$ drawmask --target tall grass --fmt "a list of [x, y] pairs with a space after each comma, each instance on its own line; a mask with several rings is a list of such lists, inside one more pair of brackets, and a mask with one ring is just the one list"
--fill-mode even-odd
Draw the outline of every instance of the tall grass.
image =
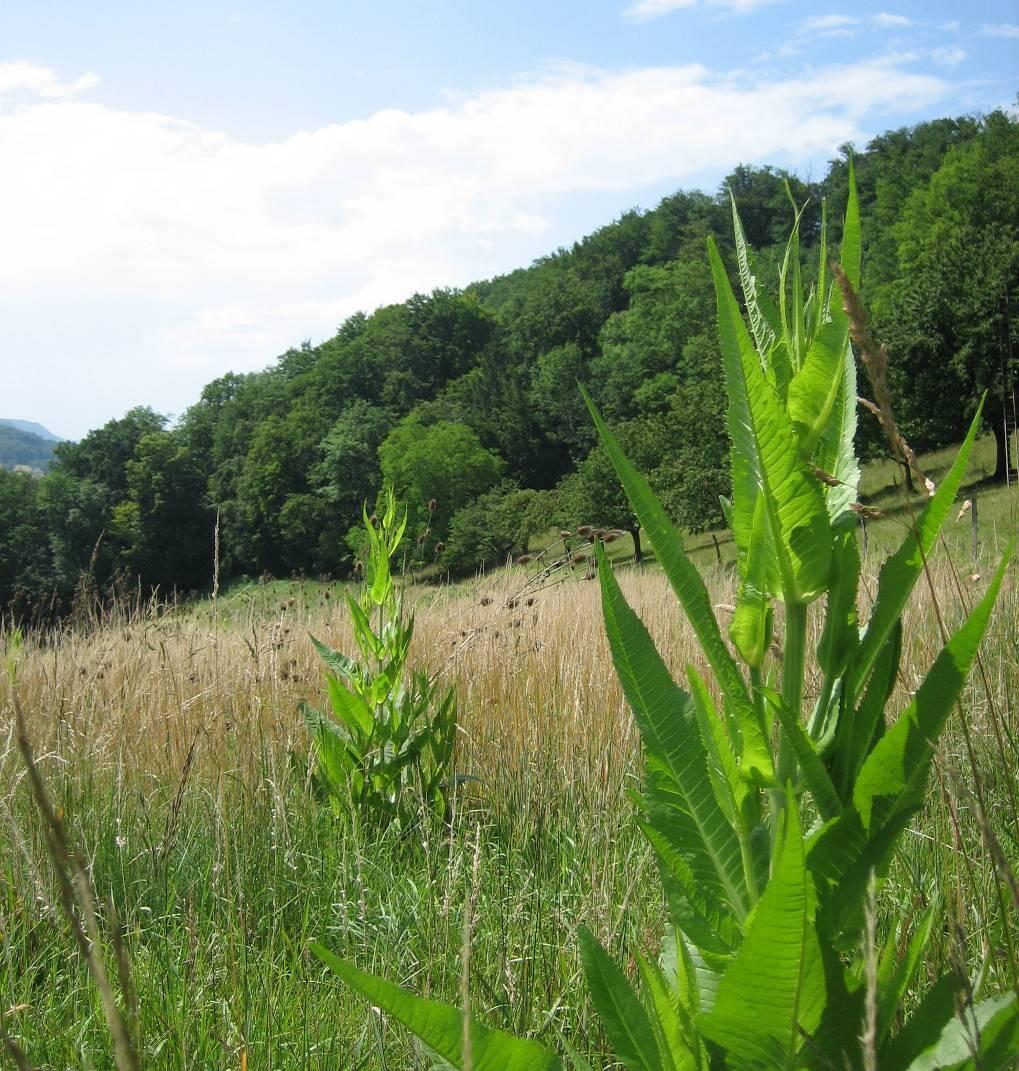
[[[309, 631], [340, 649], [351, 649], [348, 619], [337, 589], [320, 585], [250, 586], [208, 603], [166, 612], [155, 606], [114, 609], [105, 620], [28, 638], [19, 659], [18, 688], [38, 760], [96, 888], [102, 917], [109, 896], [123, 923], [137, 987], [143, 1066], [180, 1067], [426, 1067], [406, 1037], [331, 980], [305, 950], [309, 935], [321, 936], [361, 965], [426, 994], [459, 1002], [464, 909], [474, 887], [470, 1002], [488, 1023], [558, 1041], [561, 1035], [599, 1066], [608, 1051], [581, 990], [575, 926], [586, 923], [620, 960], [657, 940], [665, 914], [649, 853], [635, 828], [626, 793], [640, 778], [637, 739], [610, 660], [595, 584], [573, 579], [520, 598], [525, 575], [513, 570], [458, 588], [410, 589], [417, 615], [416, 655], [428, 666], [443, 665], [458, 687], [462, 729], [455, 770], [476, 776], [456, 801], [451, 827], [436, 826], [423, 854], [408, 851], [395, 836], [367, 844], [314, 800], [307, 778], [307, 739], [297, 703], [320, 696], [321, 676]], [[944, 900], [944, 926], [932, 948], [929, 976], [952, 961], [987, 970], [996, 989], [1010, 985], [1006, 947], [1017, 932], [1017, 907], [998, 898], [988, 832], [1000, 848], [1004, 868], [1019, 869], [1019, 836], [1011, 803], [1019, 760], [1019, 596], [1013, 571], [1005, 583], [983, 655], [988, 687], [974, 674], [963, 703], [984, 805], [980, 807], [961, 726], [954, 724], [939, 754], [936, 782], [922, 815], [911, 827], [884, 900], [887, 913], [915, 913], [934, 897]], [[0, 1013], [6, 1030], [37, 1066], [112, 1067], [110, 1045], [98, 999], [60, 913], [39, 825], [14, 748], [12, 709], [6, 697], [0, 712], [0, 928]], [[940, 644], [933, 595], [950, 629], [984, 590], [963, 557], [961, 597], [944, 550], [930, 563], [934, 590], [920, 590], [907, 616], [899, 701], [915, 688]], [[620, 570], [621, 585], [675, 671], [701, 658], [689, 628], [670, 605], [664, 579], [655, 571]], [[722, 607], [735, 601], [730, 573], [722, 566], [708, 577], [712, 601]]]

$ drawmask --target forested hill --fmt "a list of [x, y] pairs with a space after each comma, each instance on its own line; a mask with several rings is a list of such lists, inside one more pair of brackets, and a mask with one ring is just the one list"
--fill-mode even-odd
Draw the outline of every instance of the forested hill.
[[[263, 373], [225, 376], [210, 383], [175, 428], [148, 409], [135, 409], [73, 444], [60, 444], [54, 469], [41, 480], [0, 472], [0, 602], [16, 614], [69, 605], [83, 572], [101, 593], [120, 580], [164, 591], [202, 589], [211, 581], [214, 522], [219, 511], [222, 575], [346, 574], [352, 559], [346, 536], [386, 479], [409, 504], [424, 558], [463, 572], [523, 547], [531, 531], [583, 522], [629, 529], [632, 522], [595, 440], [576, 383], [584, 382], [681, 525], [699, 529], [719, 521], [718, 495], [727, 491], [727, 442], [705, 236], [713, 235], [734, 269], [728, 189], [735, 196], [761, 275], [777, 274], [792, 218], [786, 182], [797, 205], [807, 203], [800, 223], [805, 265], [815, 264], [825, 202], [829, 246], [837, 246], [849, 171], [845, 152], [816, 184], [770, 167], [738, 167], [715, 194], [679, 191], [648, 212], [631, 212], [574, 245], [506, 276], [454, 291], [439, 290], [347, 320], [329, 341], [288, 351]], [[944, 119], [883, 135], [855, 155], [865, 238], [865, 295], [876, 331], [892, 351], [892, 388], [902, 425], [918, 449], [958, 440], [983, 389], [991, 388], [985, 413], [1001, 437], [1002, 371], [1017, 381], [1018, 330], [1010, 313], [1019, 280], [1019, 132], [1014, 118], [998, 112], [983, 118]]]
[[27, 429], [33, 425], [27, 422], [0, 420], [0, 469], [12, 470], [16, 467], [22, 466], [39, 471], [45, 470], [51, 462], [58, 439], [45, 437]]

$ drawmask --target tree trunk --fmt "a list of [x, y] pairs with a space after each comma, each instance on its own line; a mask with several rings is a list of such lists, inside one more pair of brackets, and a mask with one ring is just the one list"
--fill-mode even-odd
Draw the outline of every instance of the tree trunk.
[[996, 483], [1006, 483], [1006, 471], [1010, 465], [1008, 442], [1003, 424], [1003, 419], [995, 419], [993, 427], [996, 443], [996, 458], [993, 479]]
[[634, 562], [638, 565], [642, 564], [642, 551], [639, 526], [628, 529], [633, 541], [634, 553]]
[[911, 495], [915, 493], [915, 486], [913, 480], [912, 472], [910, 466], [907, 462], [900, 460], [898, 463], [902, 466], [904, 475], [906, 491]]

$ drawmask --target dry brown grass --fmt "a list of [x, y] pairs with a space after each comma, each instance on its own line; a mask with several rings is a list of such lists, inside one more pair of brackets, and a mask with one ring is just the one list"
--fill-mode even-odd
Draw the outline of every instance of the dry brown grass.
[[[256, 587], [221, 603], [217, 615], [206, 605], [172, 613], [114, 613], [106, 625], [27, 639], [20, 659], [19, 688], [36, 748], [45, 761], [88, 765], [95, 776], [138, 777], [148, 783], [176, 787], [186, 766], [193, 781], [259, 777], [308, 747], [298, 702], [318, 702], [322, 693], [321, 665], [308, 638], [311, 633], [341, 650], [354, 649], [345, 604], [340, 591], [307, 584], [277, 599]], [[454, 678], [459, 688], [463, 743], [457, 769], [478, 774], [526, 766], [570, 778], [585, 774], [592, 784], [614, 782], [635, 768], [636, 736], [611, 661], [603, 629], [597, 583], [573, 578], [521, 596], [527, 573], [515, 569], [467, 586], [410, 590], [417, 607], [416, 662]], [[622, 586], [677, 675], [688, 662], [706, 670], [693, 634], [660, 572], [622, 569]], [[1002, 591], [985, 657], [989, 688], [1007, 706], [1016, 689], [1018, 599], [1013, 573]], [[940, 646], [931, 589], [922, 583], [905, 618], [906, 644], [899, 687], [901, 702], [916, 688]], [[965, 611], [944, 558], [935, 558], [931, 568], [933, 588], [949, 628], [960, 622]], [[734, 591], [729, 572], [718, 568], [708, 572], [708, 586], [725, 629]], [[972, 724], [981, 732], [987, 728], [987, 700], [982, 687], [971, 684], [967, 706]], [[984, 580], [961, 579], [967, 604], [979, 597]], [[860, 599], [865, 610], [876, 587], [876, 562]], [[0, 773], [14, 764], [10, 753], [0, 761]]]

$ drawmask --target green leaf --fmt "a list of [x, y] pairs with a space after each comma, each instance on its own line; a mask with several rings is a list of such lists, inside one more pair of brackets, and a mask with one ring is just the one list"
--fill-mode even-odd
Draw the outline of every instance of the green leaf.
[[[392, 983], [361, 971], [342, 960], [317, 943], [311, 942], [311, 950], [329, 969], [373, 1004], [379, 1006], [409, 1029], [442, 1059], [457, 1069], [464, 1069], [464, 1022], [462, 1009], [410, 994]], [[558, 1056], [534, 1042], [516, 1038], [502, 1031], [484, 1027], [472, 1019], [470, 1030], [473, 1071], [560, 1071], [562, 1065]]]
[[874, 607], [867, 625], [853, 673], [853, 695], [859, 695], [866, 684], [875, 662], [901, 615], [951, 507], [964, 476], [970, 452], [981, 422], [983, 401], [981, 401], [966, 438], [944, 480], [917, 519], [914, 529], [908, 533], [898, 551], [884, 563], [879, 575], [878, 591]]
[[746, 555], [736, 609], [730, 629], [730, 639], [747, 665], [754, 669], [760, 668], [770, 641], [771, 609], [767, 591], [769, 562], [774, 560], [766, 510], [763, 496], [758, 496], [749, 545]]
[[776, 712], [804, 779], [812, 795], [822, 820], [827, 821], [838, 816], [842, 809], [840, 800], [826, 768], [816, 750], [813, 742], [797, 719], [789, 712], [780, 695], [767, 689], [765, 695]]
[[841, 247], [840, 260], [841, 266], [855, 290], [859, 290], [861, 277], [862, 248], [859, 204], [853, 162], [850, 158], [848, 178], [848, 196]]
[[741, 767], [746, 771], [758, 770], [764, 778], [772, 776], [771, 757], [767, 742], [757, 720], [743, 677], [723, 638], [713, 611], [709, 594], [702, 578], [685, 554], [682, 538], [643, 478], [630, 464], [614, 436], [605, 424], [586, 391], [581, 389], [605, 449], [613, 464], [646, 536], [653, 549], [697, 636], [702, 650], [709, 663], [722, 690], [728, 708], [741, 731], [740, 750]]
[[734, 1071], [798, 1067], [797, 1058], [804, 1040], [818, 1027], [825, 1004], [826, 985], [818, 938], [813, 923], [816, 904], [812, 882], [805, 868], [804, 847], [795, 795], [788, 789], [782, 845], [773, 876], [756, 907], [743, 945], [722, 978], [713, 1011], [698, 1016], [697, 1023], [703, 1035], [727, 1052], [727, 1067]]
[[746, 308], [757, 351], [764, 363], [780, 330], [777, 311], [770, 304], [765, 294], [758, 291], [751, 253], [747, 243], [735, 200], [730, 189], [730, 199], [739, 275]]
[[364, 657], [368, 658], [373, 657], [379, 660], [385, 659], [388, 653], [384, 641], [375, 634], [368, 615], [360, 603], [348, 594], [347, 600], [352, 620], [351, 624], [357, 644]]
[[932, 932], [936, 909], [932, 906], [924, 915], [911, 938], [901, 959], [895, 957], [895, 943], [890, 941], [889, 952], [883, 959], [879, 967], [877, 979], [878, 1002], [877, 1013], [877, 1043], [883, 1044], [903, 1004], [907, 991], [914, 981]]
[[679, 808], [688, 817], [695, 833], [694, 842], [680, 846], [688, 857], [708, 856], [722, 891], [739, 919], [744, 919], [749, 911], [748, 893], [743, 872], [738, 837], [719, 806], [708, 774], [708, 757], [698, 729], [693, 701], [673, 680], [643, 623], [626, 603], [603, 551], [598, 551], [604, 621], [617, 674], [640, 731], [650, 771], [660, 766], [667, 774]]
[[810, 723], [810, 736], [817, 741], [834, 730], [831, 701], [837, 685], [859, 645], [857, 602], [860, 568], [860, 558], [854, 534], [849, 531], [835, 535], [832, 551], [831, 574], [826, 602], [824, 626], [816, 651], [818, 665], [824, 676], [823, 686]]
[[908, 1071], [1004, 1071], [1008, 1068], [1014, 1069], [1019, 1051], [1019, 1012], [1014, 991], [986, 1000], [965, 1011], [946, 1025], [935, 1045], [915, 1059], [909, 1066]]
[[[833, 771], [843, 799], [849, 798], [860, 769], [871, 751], [879, 732], [883, 733], [885, 708], [895, 686], [902, 649], [902, 627], [900, 619], [895, 625], [887, 642], [879, 655], [863, 698], [856, 710], [848, 708], [842, 714], [838, 728]], [[845, 701], [851, 703], [852, 699], [847, 697]]]
[[372, 734], [374, 723], [372, 712], [365, 700], [346, 687], [339, 678], [330, 674], [326, 679], [327, 689], [332, 709], [347, 727], [352, 736], [364, 738]]
[[626, 978], [591, 932], [581, 925], [578, 930], [581, 957], [591, 998], [615, 1054], [629, 1071], [663, 1071], [654, 1034], [648, 1015]]
[[923, 997], [919, 1005], [896, 1035], [880, 1047], [878, 1065], [882, 1071], [906, 1071], [911, 1068], [914, 1060], [937, 1043], [943, 1030], [955, 1017], [957, 1000], [962, 989], [961, 981], [954, 973], [942, 976]]
[[687, 666], [687, 674], [701, 738], [708, 758], [707, 769], [720, 808], [730, 824], [737, 827], [748, 790], [745, 780], [740, 777], [736, 755], [732, 744], [718, 715], [706, 683], [693, 666]]
[[353, 660], [316, 639], [313, 635], [310, 635], [311, 642], [328, 668], [341, 677], [349, 679], [357, 673], [358, 669], [357, 663]]
[[717, 890], [715, 881], [703, 878], [703, 868], [696, 874], [679, 844], [688, 845], [696, 832], [674, 807], [655, 807], [654, 801], [648, 801], [653, 821], [638, 819], [638, 824], [655, 853], [673, 923], [705, 956], [729, 957], [738, 945], [741, 931], [732, 909]]
[[698, 1065], [695, 1054], [698, 1044], [688, 1011], [682, 1004], [677, 990], [670, 987], [661, 968], [639, 952], [636, 956], [644, 990], [650, 999], [653, 1013], [651, 1020], [659, 1050], [663, 1071], [695, 1071]]
[[936, 744], [950, 712], [964, 686], [986, 628], [1012, 552], [1009, 546], [984, 597], [942, 650], [909, 706], [877, 744], [862, 767], [853, 790], [853, 802], [867, 829], [880, 829], [895, 812], [919, 806]]
[[833, 408], [842, 389], [849, 343], [849, 323], [847, 315], [842, 310], [821, 326], [810, 345], [803, 364], [790, 383], [787, 406], [789, 415], [796, 429], [801, 451], [805, 459], [812, 456], [823, 432], [828, 425]]
[[764, 497], [783, 591], [786, 601], [808, 602], [826, 589], [831, 549], [831, 533], [825, 502], [818, 483], [800, 455], [797, 439], [786, 413], [762, 371], [714, 242], [709, 238], [709, 254], [716, 291], [720, 338], [729, 404], [728, 420], [732, 446], [735, 536], [745, 554], [750, 544], [754, 512], [759, 495]]

